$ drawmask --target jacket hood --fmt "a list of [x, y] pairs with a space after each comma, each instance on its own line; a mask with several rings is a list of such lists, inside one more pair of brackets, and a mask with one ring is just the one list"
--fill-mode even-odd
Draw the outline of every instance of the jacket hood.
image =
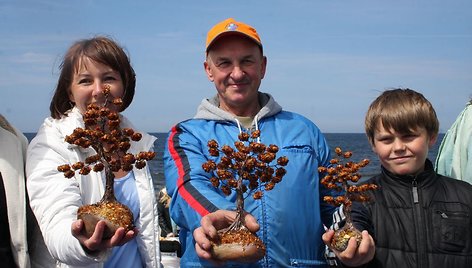
[[[223, 110], [219, 108], [219, 99], [218, 94], [211, 99], [203, 99], [197, 110], [197, 112], [193, 119], [202, 119], [220, 121], [235, 121], [235, 116], [230, 113]], [[275, 100], [270, 94], [266, 93], [259, 92], [258, 94], [259, 102], [262, 108], [255, 117], [259, 119], [271, 116], [280, 112], [282, 108]]]

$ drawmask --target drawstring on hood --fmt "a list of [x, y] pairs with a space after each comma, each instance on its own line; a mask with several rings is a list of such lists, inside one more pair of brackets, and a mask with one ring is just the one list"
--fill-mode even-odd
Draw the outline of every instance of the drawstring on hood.
[[[258, 115], [254, 115], [256, 116], [254, 117], [252, 125], [255, 126], [255, 130], [259, 130], [258, 123]], [[240, 135], [242, 132], [243, 134], [243, 132], [240, 121], [236, 118], [232, 118], [235, 120], [239, 130]], [[260, 143], [260, 137], [261, 136], [257, 137], [257, 142]]]
[[236, 118], [233, 119], [236, 121], [239, 131], [240, 134], [243, 132], [242, 129], [241, 125], [238, 119]]

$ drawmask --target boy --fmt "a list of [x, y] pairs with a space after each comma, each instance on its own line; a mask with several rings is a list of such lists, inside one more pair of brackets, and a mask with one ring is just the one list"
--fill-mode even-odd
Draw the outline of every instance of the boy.
[[[364, 267], [471, 267], [472, 261], [472, 185], [467, 183], [437, 174], [434, 170], [431, 161], [427, 159], [428, 151], [436, 141], [439, 127], [438, 119], [430, 102], [421, 94], [410, 89], [394, 89], [385, 91], [370, 105], [365, 120], [365, 128], [368, 139], [381, 164], [381, 174], [373, 177], [367, 182], [377, 184], [380, 188], [374, 192], [374, 201], [365, 205], [353, 204], [352, 215], [357, 228], [368, 231], [373, 236], [376, 246], [374, 259]], [[324, 237], [325, 242], [330, 240], [333, 231], [329, 231]]]

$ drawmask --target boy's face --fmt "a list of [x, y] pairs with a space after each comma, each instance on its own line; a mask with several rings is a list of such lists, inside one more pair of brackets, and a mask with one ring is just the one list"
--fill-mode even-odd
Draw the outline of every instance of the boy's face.
[[429, 149], [435, 143], [437, 136], [431, 137], [430, 138], [425, 128], [418, 128], [411, 133], [407, 134], [401, 134], [393, 130], [386, 130], [380, 122], [379, 126], [375, 132], [374, 136], [372, 149], [377, 155], [383, 167], [392, 173], [398, 175], [416, 175], [424, 170], [425, 161], [427, 157]]

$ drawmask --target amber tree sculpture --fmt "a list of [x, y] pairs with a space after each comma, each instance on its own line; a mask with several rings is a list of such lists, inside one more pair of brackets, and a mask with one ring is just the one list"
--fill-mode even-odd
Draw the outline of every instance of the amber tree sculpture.
[[208, 143], [208, 150], [210, 155], [220, 159], [218, 163], [213, 160], [209, 160], [202, 165], [203, 169], [207, 172], [215, 175], [210, 180], [213, 186], [220, 189], [226, 195], [230, 195], [233, 190], [236, 192], [236, 217], [233, 223], [229, 227], [218, 232], [218, 238], [212, 241], [212, 245], [213, 255], [221, 261], [234, 261], [248, 263], [254, 262], [262, 258], [265, 254], [265, 246], [261, 240], [253, 233], [246, 228], [244, 222], [244, 199], [252, 196], [255, 199], [261, 199], [263, 195], [262, 188], [266, 191], [272, 190], [276, 184], [280, 182], [286, 173], [285, 167], [288, 163], [288, 158], [284, 156], [277, 158], [276, 163], [273, 163], [279, 150], [278, 146], [274, 145], [266, 145], [257, 141], [261, 132], [257, 130], [249, 134], [244, 132], [238, 135], [239, 140], [234, 143], [235, 150], [227, 144], [220, 148], [218, 142], [212, 139]]
[[361, 242], [362, 238], [360, 231], [354, 227], [352, 220], [351, 213], [352, 202], [355, 201], [363, 203], [371, 201], [370, 191], [377, 189], [377, 184], [358, 184], [361, 177], [360, 170], [369, 164], [369, 159], [364, 159], [359, 162], [347, 161], [353, 154], [349, 151], [343, 152], [341, 148], [335, 148], [336, 157], [330, 160], [332, 167], [319, 167], [318, 171], [322, 177], [321, 184], [325, 187], [339, 192], [340, 196], [324, 196], [323, 200], [328, 203], [337, 206], [343, 205], [343, 212], [346, 218], [344, 226], [335, 231], [331, 244], [332, 247], [339, 251], [345, 250], [351, 237], [355, 237], [358, 244]]
[[[93, 234], [96, 225], [98, 221], [103, 220], [108, 224], [103, 236], [104, 239], [110, 238], [119, 227], [123, 227], [127, 231], [134, 229], [133, 215], [130, 209], [116, 200], [114, 192], [114, 172], [123, 171], [131, 171], [134, 167], [141, 169], [146, 166], [146, 162], [154, 158], [155, 152], [140, 152], [135, 155], [127, 152], [131, 145], [131, 141], [137, 142], [142, 139], [142, 134], [137, 132], [130, 128], [120, 128], [120, 115], [117, 111], [122, 102], [121, 98], [111, 99], [110, 88], [109, 84], [103, 87], [103, 92], [105, 99], [103, 103], [93, 103], [88, 105], [86, 110], [83, 114], [84, 128], [76, 128], [73, 133], [65, 137], [65, 142], [84, 148], [94, 148], [94, 153], [86, 158], [84, 162], [78, 162], [71, 164], [66, 164], [58, 166], [58, 171], [63, 172], [66, 178], [71, 178], [75, 176], [77, 171], [80, 175], [88, 175], [92, 170], [95, 172], [104, 172], [106, 177], [106, 182], [104, 195], [100, 201], [96, 203], [82, 206], [78, 209], [77, 218], [83, 220], [85, 224], [84, 232], [89, 237]], [[110, 109], [111, 105], [116, 106], [115, 109]]]

